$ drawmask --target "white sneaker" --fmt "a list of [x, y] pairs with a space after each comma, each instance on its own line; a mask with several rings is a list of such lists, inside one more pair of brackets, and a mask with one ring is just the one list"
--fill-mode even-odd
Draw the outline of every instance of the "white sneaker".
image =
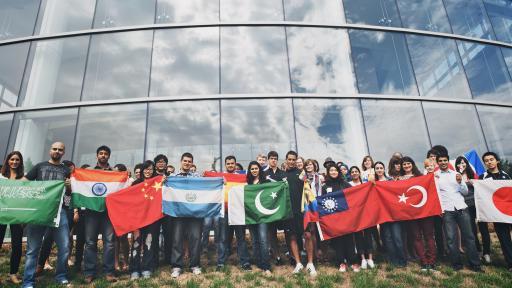
[[489, 264], [491, 263], [491, 259], [489, 254], [486, 254], [483, 256], [485, 263]]
[[360, 272], [360, 266], [356, 264], [352, 264], [354, 265], [351, 265], [352, 270], [357, 273], [358, 272]]
[[313, 277], [317, 276], [317, 272], [315, 268], [313, 263], [308, 263], [306, 266], [306, 270], [308, 271], [310, 276]]
[[369, 268], [371, 269], [375, 268], [375, 264], [373, 260], [372, 259], [368, 259], [367, 262]]
[[272, 272], [269, 270], [265, 270], [264, 273], [266, 276], [272, 276]]
[[134, 281], [135, 280], [139, 279], [139, 273], [137, 272], [133, 272], [132, 274], [131, 272], [130, 280]]
[[362, 259], [361, 264], [361, 269], [367, 269], [368, 264], [366, 259]]
[[192, 273], [195, 275], [200, 275], [201, 273], [201, 268], [199, 267], [192, 267]]
[[145, 279], [149, 279], [151, 276], [151, 272], [149, 271], [142, 271], [142, 277]]
[[173, 268], [172, 271], [171, 277], [174, 278], [178, 278], [181, 274], [181, 268]]
[[297, 263], [292, 273], [294, 274], [298, 274], [299, 273], [303, 270], [304, 266], [300, 263]]
[[347, 265], [345, 264], [340, 264], [339, 268], [339, 272], [346, 272], [347, 270]]

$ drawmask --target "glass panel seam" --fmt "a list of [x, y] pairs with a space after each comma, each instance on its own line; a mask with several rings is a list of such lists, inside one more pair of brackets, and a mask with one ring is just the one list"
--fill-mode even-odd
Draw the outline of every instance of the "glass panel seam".
[[476, 105], [474, 103], [472, 106], [476, 113], [478, 123], [481, 130], [482, 136], [484, 139], [484, 141], [487, 151], [491, 151], [487, 139], [485, 131], [484, 131], [482, 123], [479, 112]]
[[[366, 142], [367, 155], [371, 155], [371, 151], [370, 149], [368, 137], [366, 127], [364, 113], [362, 105], [362, 99], [358, 99], [360, 112], [361, 112], [361, 122], [363, 126], [364, 135]], [[377, 100], [376, 98], [375, 100]]]
[[423, 101], [420, 101], [420, 106], [421, 108], [423, 121], [424, 125], [427, 135], [430, 147], [432, 147], [432, 140], [430, 134], [429, 128], [427, 122], [427, 121], [423, 104]]

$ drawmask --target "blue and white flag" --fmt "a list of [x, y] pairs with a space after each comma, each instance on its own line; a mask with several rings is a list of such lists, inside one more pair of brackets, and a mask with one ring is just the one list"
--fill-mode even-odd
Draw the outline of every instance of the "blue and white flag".
[[480, 158], [475, 149], [472, 149], [464, 154], [465, 157], [468, 161], [472, 167], [471, 167], [475, 173], [476, 176], [483, 174], [486, 170], [480, 159]]
[[162, 199], [163, 213], [175, 217], [186, 217], [201, 218], [219, 216], [223, 217], [224, 213], [223, 182], [223, 178], [217, 177], [168, 177], [162, 191]]

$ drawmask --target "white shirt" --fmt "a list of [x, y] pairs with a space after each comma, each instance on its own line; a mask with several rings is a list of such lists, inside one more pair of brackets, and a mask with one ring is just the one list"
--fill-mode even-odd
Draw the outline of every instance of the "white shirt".
[[467, 186], [463, 180], [460, 185], [456, 179], [457, 172], [450, 170], [445, 171], [439, 170], [435, 172], [435, 177], [437, 185], [440, 200], [443, 211], [449, 211], [462, 210], [467, 208], [463, 195], [468, 195], [468, 190]]

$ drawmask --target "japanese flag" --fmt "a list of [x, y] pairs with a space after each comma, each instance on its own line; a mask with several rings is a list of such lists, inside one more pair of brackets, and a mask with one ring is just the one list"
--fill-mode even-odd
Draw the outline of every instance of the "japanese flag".
[[512, 223], [512, 180], [481, 180], [477, 181], [474, 181], [475, 193], [475, 200], [477, 216], [477, 220], [483, 222], [489, 222]]

